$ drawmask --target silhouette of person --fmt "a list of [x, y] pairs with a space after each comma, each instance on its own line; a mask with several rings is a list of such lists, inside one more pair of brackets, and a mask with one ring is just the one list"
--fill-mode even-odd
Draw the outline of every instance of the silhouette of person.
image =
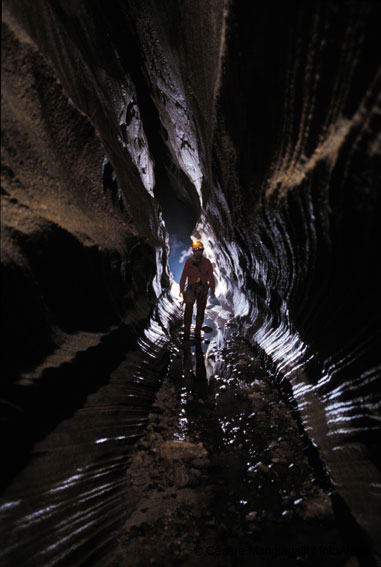
[[[195, 331], [195, 339], [201, 338], [201, 328], [203, 323], [209, 288], [211, 293], [211, 298], [214, 298], [215, 286], [215, 282], [212, 264], [208, 259], [203, 257], [204, 247], [200, 241], [196, 241], [192, 243], [193, 257], [187, 259], [183, 271], [180, 281], [180, 297], [183, 296], [185, 304], [184, 317], [184, 340], [189, 339], [191, 322], [192, 322], [193, 308], [194, 303], [197, 302], [197, 309]], [[184, 292], [186, 281], [188, 285], [186, 291]]]

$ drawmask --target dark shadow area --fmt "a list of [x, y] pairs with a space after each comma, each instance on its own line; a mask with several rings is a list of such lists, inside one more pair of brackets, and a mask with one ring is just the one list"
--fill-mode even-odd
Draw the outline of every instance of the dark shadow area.
[[208, 392], [208, 384], [205, 363], [205, 355], [202, 346], [201, 341], [195, 341], [194, 346], [187, 346], [184, 350], [183, 360], [184, 374], [184, 381], [185, 385], [196, 401], [200, 399], [204, 401]]
[[[66, 363], [58, 368], [47, 369], [39, 380], [27, 387], [13, 384], [1, 388], [1, 432], [3, 452], [3, 463], [0, 476], [1, 488], [3, 488], [27, 462], [34, 443], [42, 439], [60, 423], [74, 414], [76, 410], [84, 406], [87, 397], [109, 382], [111, 372], [126, 358], [126, 352], [137, 350], [137, 325], [132, 328], [123, 325], [119, 329], [104, 337], [99, 345], [79, 353], [71, 363]], [[145, 328], [142, 321], [140, 332]], [[147, 407], [152, 402], [148, 400]]]

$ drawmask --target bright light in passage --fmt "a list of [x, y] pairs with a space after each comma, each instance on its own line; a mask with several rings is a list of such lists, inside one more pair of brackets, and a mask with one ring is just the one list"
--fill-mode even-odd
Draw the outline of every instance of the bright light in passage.
[[181, 299], [179, 297], [179, 292], [180, 288], [179, 284], [175, 281], [174, 280], [171, 286], [171, 293], [175, 300], [179, 303], [181, 302]]

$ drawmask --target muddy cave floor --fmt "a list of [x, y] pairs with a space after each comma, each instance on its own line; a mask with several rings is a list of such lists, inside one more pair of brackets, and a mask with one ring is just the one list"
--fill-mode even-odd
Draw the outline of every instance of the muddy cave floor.
[[[204, 336], [201, 342], [191, 342], [184, 346], [179, 340], [172, 347], [171, 364], [156, 396], [145, 433], [136, 446], [127, 475], [129, 497], [128, 518], [117, 539], [117, 549], [106, 562], [107, 566], [180, 565], [271, 565], [318, 565], [354, 567], [365, 564], [334, 512], [330, 488], [307, 456], [308, 450], [300, 435], [295, 415], [245, 342], [238, 337], [231, 336], [220, 350]], [[205, 354], [208, 347], [207, 365]]]

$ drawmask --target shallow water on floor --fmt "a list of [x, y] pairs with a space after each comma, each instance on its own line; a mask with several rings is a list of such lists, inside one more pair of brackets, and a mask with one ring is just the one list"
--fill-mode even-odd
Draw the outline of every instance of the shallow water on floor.
[[[340, 527], [333, 514], [307, 521], [298, 511], [304, 500], [322, 499], [323, 495], [316, 472], [310, 465], [294, 419], [282, 400], [279, 392], [246, 343], [232, 332], [228, 334], [224, 345], [215, 331], [205, 341], [192, 342], [181, 349], [175, 349], [170, 375], [177, 386], [180, 405], [178, 438], [202, 442], [212, 459], [208, 482], [215, 487], [215, 496], [211, 512], [219, 528], [220, 552], [228, 556], [242, 550], [241, 564], [269, 565], [321, 565], [321, 561], [330, 566], [344, 565], [353, 553], [340, 532]], [[208, 542], [201, 539], [199, 543], [204, 550], [208, 547]]]
[[136, 441], [144, 431], [151, 406], [162, 376], [167, 366], [168, 358], [162, 353], [154, 363], [150, 355], [139, 349], [130, 353], [109, 378], [107, 384], [88, 396], [85, 404], [57, 426], [53, 431], [34, 445], [26, 465], [7, 486], [0, 499], [1, 530], [3, 543], [0, 556], [4, 565], [42, 566], [57, 565], [83, 565], [88, 558], [96, 556], [98, 550], [104, 550], [115, 535], [115, 531], [122, 523], [127, 511], [128, 493], [125, 476], [130, 460], [131, 451]]

